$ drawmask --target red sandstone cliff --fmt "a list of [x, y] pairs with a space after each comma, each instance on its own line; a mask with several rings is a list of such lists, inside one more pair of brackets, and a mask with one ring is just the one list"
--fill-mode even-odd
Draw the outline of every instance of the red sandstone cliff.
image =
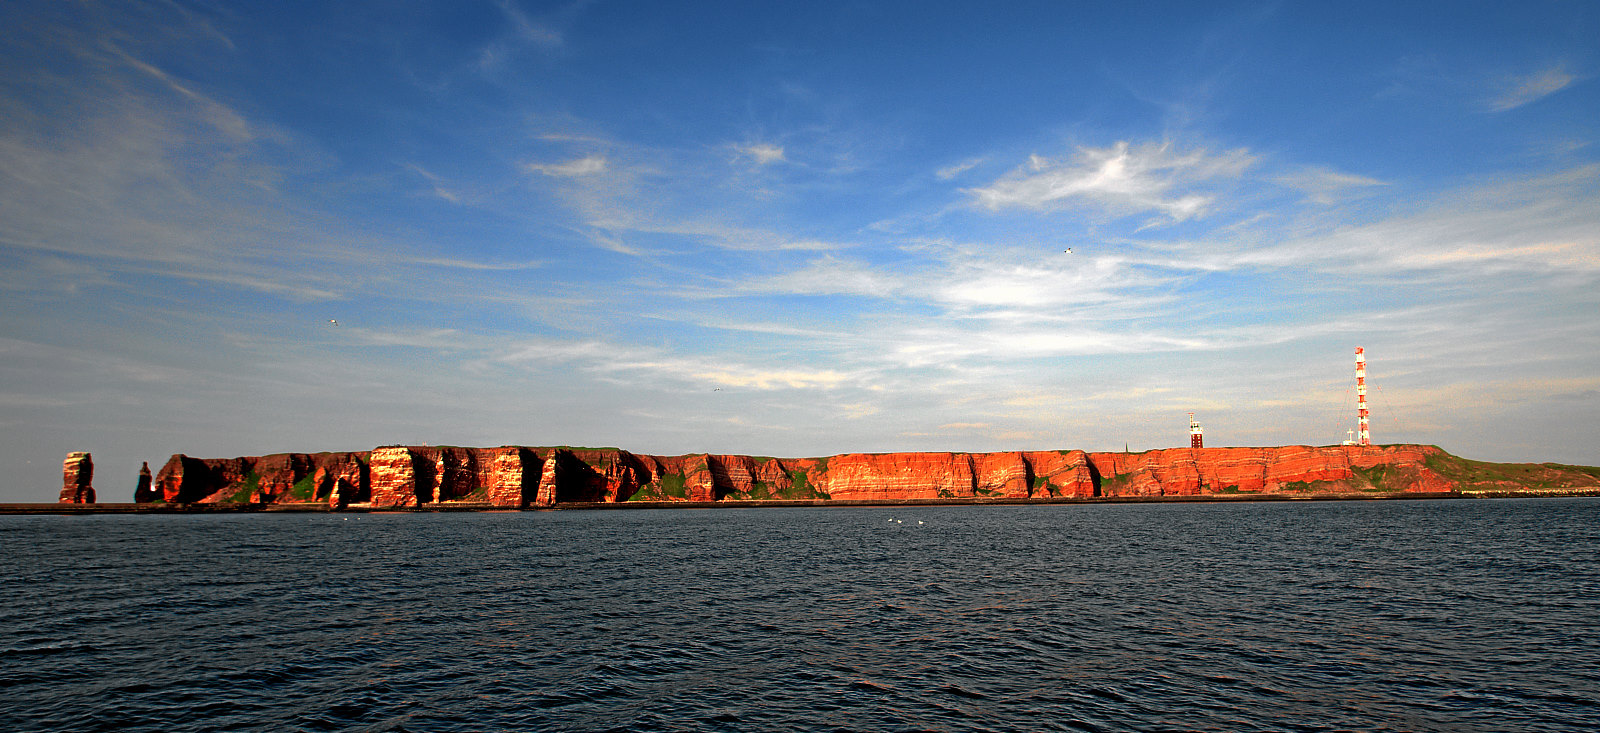
[[[1444, 454], [1433, 446], [1287, 446], [1266, 448], [1166, 449], [1137, 454], [1121, 453], [1090, 453], [1091, 466], [1100, 477], [1101, 488], [1109, 496], [1189, 495], [1223, 493], [1303, 493], [1310, 490], [1331, 491], [1357, 491], [1371, 488], [1431, 492], [1454, 490], [1454, 484], [1427, 467], [1427, 458]], [[1392, 468], [1394, 476], [1384, 475], [1384, 487], [1373, 480], [1372, 469], [1382, 466]]]
[[[332, 507], [404, 508], [462, 503], [508, 508], [543, 507], [572, 502], [783, 500], [882, 501], [954, 499], [1028, 499], [1225, 494], [1300, 494], [1366, 492], [1447, 492], [1457, 490], [1471, 466], [1513, 466], [1464, 461], [1431, 446], [1302, 446], [1155, 450], [1142, 453], [1087, 453], [1080, 451], [855, 454], [795, 459], [713, 454], [656, 457], [613, 448], [384, 446], [367, 452], [291, 454], [204, 460], [175, 454], [156, 476], [149, 499], [170, 502], [326, 503]], [[1575, 472], [1545, 467], [1545, 485], [1600, 487], [1600, 472]]]

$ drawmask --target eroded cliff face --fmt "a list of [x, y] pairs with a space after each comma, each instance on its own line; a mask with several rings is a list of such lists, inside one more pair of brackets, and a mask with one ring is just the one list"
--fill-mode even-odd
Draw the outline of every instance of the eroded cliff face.
[[[1453, 484], [1427, 467], [1427, 459], [1443, 452], [1432, 446], [1288, 446], [1257, 448], [1166, 449], [1139, 453], [1089, 453], [1089, 461], [1105, 496], [1151, 496], [1232, 493], [1321, 493], [1371, 490], [1433, 492], [1454, 490]], [[1374, 473], [1376, 467], [1388, 467], [1394, 470]]]
[[[464, 504], [516, 509], [578, 502], [778, 500], [888, 501], [955, 499], [1031, 499], [1224, 494], [1297, 494], [1367, 492], [1447, 492], [1456, 490], [1472, 463], [1458, 459], [1433, 446], [1302, 446], [1155, 450], [1142, 453], [1087, 453], [1080, 451], [855, 454], [797, 459], [717, 454], [653, 456], [612, 448], [386, 446], [363, 452], [276, 455], [205, 460], [175, 454], [157, 474], [150, 499], [170, 502], [326, 503], [333, 507], [407, 508]], [[1600, 475], [1568, 474], [1600, 487]]]
[[366, 501], [370, 490], [367, 470], [368, 452], [306, 454], [292, 453], [222, 459], [201, 459], [175, 453], [156, 474], [150, 493], [136, 496], [137, 502], [156, 501], [171, 503], [288, 503], [327, 501], [338, 506], [354, 501]]

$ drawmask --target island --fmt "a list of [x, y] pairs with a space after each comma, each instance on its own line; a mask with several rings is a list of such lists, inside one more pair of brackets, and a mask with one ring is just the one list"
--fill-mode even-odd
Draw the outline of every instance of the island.
[[[218, 459], [174, 454], [151, 479], [144, 468], [134, 497], [136, 505], [157, 508], [372, 510], [524, 509], [686, 506], [1034, 503], [1105, 501], [1319, 498], [1402, 498], [1528, 495], [1600, 495], [1600, 468], [1554, 464], [1490, 463], [1459, 458], [1434, 445], [1380, 445], [1178, 448], [1131, 452], [1042, 451], [857, 453], [807, 458], [712, 454], [657, 456], [613, 448], [503, 446], [490, 448], [391, 445], [355, 452], [289, 453]], [[73, 452], [64, 464], [63, 504], [93, 504], [92, 463], [88, 453]]]

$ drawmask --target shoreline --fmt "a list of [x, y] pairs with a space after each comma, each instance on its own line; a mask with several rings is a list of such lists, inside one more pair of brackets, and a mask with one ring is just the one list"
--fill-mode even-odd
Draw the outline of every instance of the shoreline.
[[193, 503], [181, 504], [114, 502], [87, 504], [53, 503], [0, 503], [0, 515], [303, 513], [414, 513], [459, 512], [581, 511], [604, 510], [839, 507], [978, 506], [1067, 505], [1261, 502], [1310, 501], [1314, 502], [1589, 497], [1600, 497], [1600, 488], [1562, 490], [1422, 492], [1353, 492], [1302, 494], [1226, 494], [1049, 498], [980, 498], [877, 500], [758, 500], [684, 501], [565, 502], [546, 507], [507, 508], [483, 502], [449, 502], [408, 507], [379, 507], [352, 505], [336, 510], [323, 503], [236, 504], [232, 503]]

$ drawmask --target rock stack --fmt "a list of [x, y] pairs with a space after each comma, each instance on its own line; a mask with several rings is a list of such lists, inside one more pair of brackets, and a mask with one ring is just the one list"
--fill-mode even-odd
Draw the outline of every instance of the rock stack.
[[63, 463], [63, 488], [60, 494], [59, 503], [88, 504], [96, 503], [95, 491], [92, 486], [93, 466], [90, 454], [86, 452], [70, 452]]
[[142, 462], [137, 486], [134, 497], [135, 503], [150, 503], [161, 497], [153, 490], [152, 475], [147, 462]]

